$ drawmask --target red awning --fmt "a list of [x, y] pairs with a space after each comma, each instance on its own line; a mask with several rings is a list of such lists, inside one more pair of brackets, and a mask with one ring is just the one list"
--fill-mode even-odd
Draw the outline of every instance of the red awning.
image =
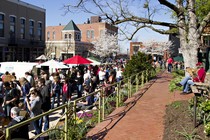
[[87, 59], [82, 57], [83, 56], [76, 55], [63, 61], [63, 63], [68, 64], [89, 64], [93, 62]]

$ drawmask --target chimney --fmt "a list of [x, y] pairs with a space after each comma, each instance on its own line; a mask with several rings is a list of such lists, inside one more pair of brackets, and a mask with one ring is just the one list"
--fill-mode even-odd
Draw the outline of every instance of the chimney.
[[101, 17], [99, 16], [91, 16], [91, 23], [96, 23], [101, 22]]
[[88, 17], [87, 22], [87, 24], [90, 24], [90, 21]]
[[59, 26], [61, 26], [61, 23], [59, 23]]

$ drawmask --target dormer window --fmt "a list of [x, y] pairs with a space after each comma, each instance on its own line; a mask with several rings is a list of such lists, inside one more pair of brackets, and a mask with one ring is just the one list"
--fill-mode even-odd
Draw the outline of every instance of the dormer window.
[[66, 33], [64, 38], [67, 39], [68, 35]]
[[65, 34], [64, 37], [64, 39], [71, 39], [71, 36], [73, 35], [69, 34]]

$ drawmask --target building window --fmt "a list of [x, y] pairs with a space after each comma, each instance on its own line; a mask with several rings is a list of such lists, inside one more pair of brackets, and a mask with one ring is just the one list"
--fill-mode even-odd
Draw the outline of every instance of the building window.
[[87, 30], [87, 38], [90, 39], [94, 39], [94, 30]]
[[64, 38], [67, 39], [68, 38], [68, 34], [65, 34]]
[[80, 34], [78, 32], [76, 35], [76, 40], [80, 41], [78, 40], [80, 40]]
[[40, 40], [41, 42], [42, 38], [42, 23], [40, 22], [38, 22], [37, 32], [38, 36], [38, 40]]
[[86, 35], [88, 39], [91, 38], [91, 34], [90, 30], [87, 30], [87, 35]]
[[100, 37], [101, 37], [105, 34], [105, 30], [100, 30]]
[[29, 23], [29, 34], [31, 39], [34, 39], [34, 21], [30, 20]]
[[91, 38], [94, 39], [94, 31], [92, 29], [91, 34]]
[[21, 26], [20, 27], [20, 37], [21, 39], [25, 39], [25, 19], [20, 19]]
[[55, 40], [56, 34], [54, 30], [53, 35], [53, 40]]
[[51, 39], [50, 38], [50, 32], [48, 30], [47, 35], [47, 40]]
[[4, 37], [4, 14], [0, 14], [0, 37]]
[[14, 38], [15, 36], [15, 28], [16, 18], [14, 16], [10, 16], [10, 38]]

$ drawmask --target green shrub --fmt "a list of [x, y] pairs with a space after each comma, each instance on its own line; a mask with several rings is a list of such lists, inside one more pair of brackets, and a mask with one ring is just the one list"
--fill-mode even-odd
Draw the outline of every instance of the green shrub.
[[170, 82], [169, 85], [169, 91], [172, 92], [177, 91], [175, 90], [180, 90], [180, 92], [183, 88], [184, 87], [180, 87], [176, 86], [176, 83], [178, 83], [184, 78], [185, 72], [184, 70], [176, 70], [178, 71], [174, 71], [172, 72], [173, 78]]
[[132, 56], [131, 60], [129, 60], [125, 67], [125, 69], [124, 74], [123, 72], [124, 77], [128, 77], [132, 75], [136, 74], [144, 70], [148, 70], [146, 69], [150, 70], [153, 69], [152, 64], [152, 59], [151, 55], [143, 54], [145, 53], [138, 52], [138, 54]]
[[210, 135], [210, 122], [205, 125], [204, 126], [204, 132], [206, 135]]
[[177, 77], [171, 80], [169, 84], [169, 91], [172, 92], [177, 91], [175, 90], [180, 90], [181, 91], [183, 87], [180, 87], [176, 86], [176, 82], [177, 83], [181, 81], [183, 77], [181, 76], [177, 76]]
[[180, 76], [184, 77], [185, 75], [185, 71], [183, 70], [175, 70], [177, 71], [173, 71], [172, 74], [174, 78], [178, 76]]

